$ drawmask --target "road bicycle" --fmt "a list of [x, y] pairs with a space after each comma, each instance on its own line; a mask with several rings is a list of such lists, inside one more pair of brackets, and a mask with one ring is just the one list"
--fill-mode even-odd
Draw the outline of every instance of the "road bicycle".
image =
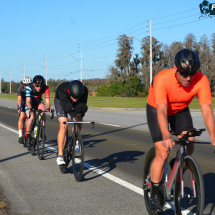
[[[193, 128], [188, 130], [186, 134], [183, 134], [181, 138], [174, 142], [179, 146], [171, 173], [168, 181], [168, 177], [167, 160], [165, 163], [164, 168], [164, 172], [162, 180], [160, 184], [159, 190], [159, 194], [161, 198], [161, 204], [163, 208], [165, 202], [170, 201], [174, 198], [175, 208], [175, 215], [181, 215], [185, 210], [190, 211], [194, 214], [199, 215], [203, 215], [204, 203], [204, 184], [202, 174], [199, 165], [195, 159], [191, 155], [187, 153], [187, 146], [189, 143], [202, 144], [212, 144], [209, 142], [205, 142], [189, 141], [188, 137], [200, 136], [205, 129], [197, 129]], [[153, 215], [157, 213], [153, 212], [150, 207], [151, 201], [151, 180], [150, 169], [152, 162], [155, 157], [155, 149], [153, 146], [149, 151], [146, 157], [144, 168], [143, 185], [144, 195], [144, 199], [146, 207], [148, 213]], [[171, 130], [170, 133], [176, 136], [180, 134]], [[173, 193], [173, 185], [174, 187], [174, 196]]]
[[[80, 133], [78, 131], [78, 124], [91, 124], [93, 125], [92, 129], [94, 128], [95, 122], [87, 122], [77, 121], [73, 121], [73, 117], [78, 114], [77, 113], [73, 113], [75, 114], [71, 115], [71, 120], [67, 122], [63, 122], [64, 125], [69, 124], [73, 124], [74, 131], [73, 132], [71, 142], [69, 142], [68, 134], [68, 130], [67, 129], [65, 144], [63, 152], [64, 160], [66, 164], [62, 165], [60, 165], [60, 169], [63, 174], [65, 173], [70, 161], [71, 160], [72, 160], [73, 172], [75, 179], [77, 182], [81, 181], [83, 173], [84, 165], [84, 147], [82, 137]], [[76, 150], [76, 144], [80, 144], [79, 145], [79, 150]]]
[[[41, 120], [42, 116], [41, 114], [49, 111], [42, 111], [40, 108], [37, 112], [36, 110], [37, 113], [33, 121], [32, 125], [31, 136], [30, 147], [30, 151], [31, 155], [34, 155], [35, 153], [36, 145], [37, 147], [37, 154], [39, 159], [41, 160], [43, 159], [45, 143], [46, 139], [45, 131], [44, 128], [43, 123]], [[54, 115], [54, 108], [51, 112], [51, 119], [53, 119]]]

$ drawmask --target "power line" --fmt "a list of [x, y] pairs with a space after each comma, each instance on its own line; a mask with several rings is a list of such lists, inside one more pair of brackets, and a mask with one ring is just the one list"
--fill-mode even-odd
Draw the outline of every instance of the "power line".
[[[175, 27], [188, 24], [201, 21], [204, 19], [200, 19], [195, 21], [194, 21], [180, 24], [172, 26], [170, 26], [158, 29], [153, 29], [153, 31], [165, 29], [173, 27]], [[206, 19], [207, 19], [207, 18], [206, 17]]]
[[184, 13], [198, 9], [200, 8], [193, 8], [195, 9], [186, 10], [188, 11], [181, 12], [174, 14], [162, 17], [160, 17], [153, 19], [149, 19], [151, 20], [155, 20], [165, 18], [172, 16], [173, 16]]

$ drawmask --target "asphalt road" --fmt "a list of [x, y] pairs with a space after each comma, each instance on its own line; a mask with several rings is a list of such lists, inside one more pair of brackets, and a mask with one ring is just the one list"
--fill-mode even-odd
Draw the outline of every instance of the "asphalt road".
[[[15, 101], [4, 101], [0, 100], [0, 108], [0, 185], [4, 188], [5, 194], [11, 203], [13, 214], [147, 214], [144, 204], [141, 187], [142, 183], [143, 168], [145, 157], [148, 151], [153, 145], [147, 127], [144, 111], [135, 112], [133, 111], [114, 111], [95, 110], [89, 109], [83, 121], [90, 121], [94, 120], [96, 124], [93, 130], [89, 124], [84, 124], [81, 133], [84, 141], [85, 149], [85, 168], [82, 182], [77, 183], [73, 177], [71, 163], [65, 175], [61, 174], [59, 168], [56, 163], [56, 154], [53, 150], [57, 148], [56, 138], [59, 127], [56, 117], [52, 121], [47, 117], [46, 133], [48, 140], [44, 160], [40, 161], [36, 156], [32, 156], [18, 143], [17, 124], [18, 117], [15, 108]], [[215, 156], [213, 147], [208, 145], [197, 145], [194, 156], [198, 161], [202, 171], [205, 184], [205, 209], [204, 214], [215, 214], [214, 202], [215, 176]], [[194, 122], [197, 121], [199, 126], [204, 127], [204, 124], [199, 113], [194, 113]], [[165, 214], [174, 214], [173, 210], [165, 208]], [[175, 155], [175, 151], [170, 154], [170, 159]], [[209, 137], [206, 133], [205, 140]]]

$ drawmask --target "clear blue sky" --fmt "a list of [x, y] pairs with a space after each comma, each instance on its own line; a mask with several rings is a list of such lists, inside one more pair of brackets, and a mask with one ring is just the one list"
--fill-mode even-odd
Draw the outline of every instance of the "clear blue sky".
[[[47, 64], [48, 78], [59, 79], [65, 78], [70, 80], [80, 78], [80, 44], [82, 44], [82, 57], [83, 79], [100, 78], [105, 78], [108, 73], [108, 67], [113, 64], [116, 56], [117, 46], [117, 37], [122, 34], [128, 34], [135, 37], [140, 40], [144, 37], [149, 35], [149, 28], [146, 20], [152, 20], [152, 36], [163, 43], [170, 44], [175, 41], [183, 41], [185, 37], [188, 33], [193, 33], [199, 42], [200, 37], [205, 34], [210, 38], [211, 34], [215, 32], [215, 17], [206, 19], [199, 19], [200, 14], [199, 5], [202, 1], [191, 0], [171, 1], [173, 0], [157, 1], [153, 0], [149, 1], [137, 0], [131, 1], [117, 0], [101, 1], [95, 0], [62, 0], [2, 0], [0, 4], [0, 70], [5, 81], [10, 81], [10, 67], [13, 81], [20, 81], [24, 73], [24, 61], [26, 74], [32, 77], [38, 74], [46, 76], [45, 71], [45, 55], [47, 55]], [[134, 39], [134, 53], [140, 53], [140, 42]], [[69, 54], [75, 58], [64, 55]]]

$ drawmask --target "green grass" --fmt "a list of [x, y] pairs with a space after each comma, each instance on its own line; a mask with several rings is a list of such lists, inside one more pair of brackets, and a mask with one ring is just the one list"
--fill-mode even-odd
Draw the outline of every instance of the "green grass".
[[[127, 108], [145, 108], [146, 106], [147, 98], [138, 98], [118, 97], [95, 97], [89, 96], [88, 99], [88, 103], [87, 103], [89, 107], [100, 107]], [[200, 109], [199, 100], [197, 99], [195, 97], [189, 106], [190, 109]], [[0, 98], [17, 99], [17, 94], [0, 94]], [[212, 101], [212, 108], [215, 109], [215, 98], [213, 98]], [[54, 105], [54, 99], [50, 99], [52, 105], [53, 103]], [[54, 97], [54, 94], [51, 94], [51, 97]]]

